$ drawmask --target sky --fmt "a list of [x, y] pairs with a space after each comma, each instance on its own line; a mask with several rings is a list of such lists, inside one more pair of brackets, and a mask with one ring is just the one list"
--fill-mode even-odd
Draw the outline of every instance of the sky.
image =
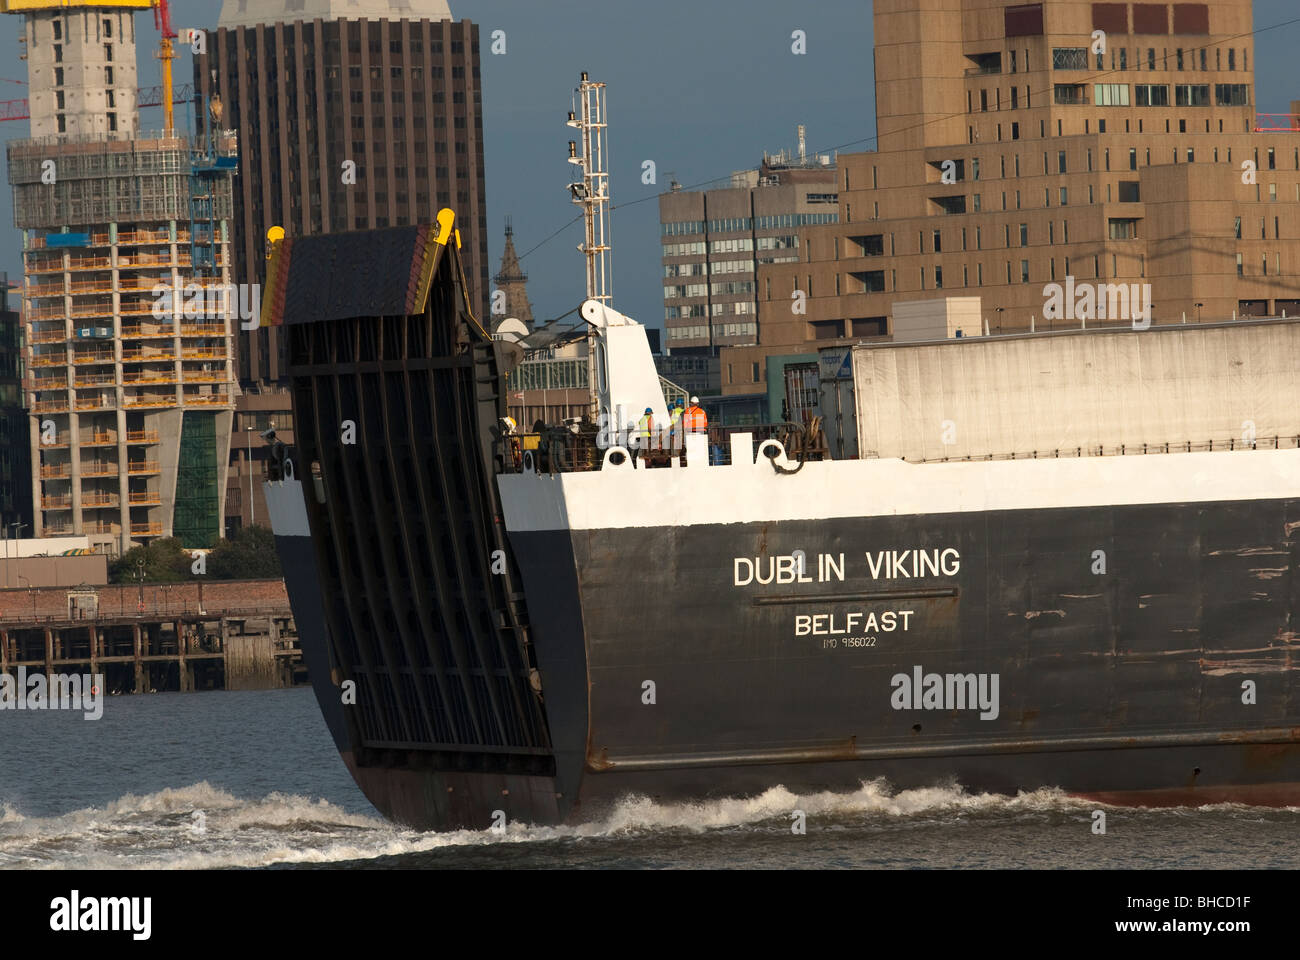
[[[728, 176], [734, 170], [756, 167], [764, 152], [795, 148], [797, 123], [806, 125], [809, 152], [856, 152], [875, 146], [871, 4], [862, 0], [706, 0], [449, 0], [453, 16], [480, 24], [489, 254], [492, 274], [500, 265], [505, 217], [510, 215], [536, 321], [557, 317], [575, 308], [584, 297], [580, 222], [564, 227], [578, 214], [565, 189], [574, 168], [566, 162], [568, 140], [576, 133], [564, 125], [581, 70], [606, 83], [610, 131], [614, 308], [653, 326], [663, 325], [657, 196], [673, 176], [687, 188]], [[1255, 0], [1256, 110], [1283, 113], [1300, 94], [1293, 61], [1300, 42], [1300, 22], [1276, 29], [1264, 29], [1300, 17], [1297, 0]], [[0, 269], [21, 278], [21, 234], [13, 228], [11, 193], [0, 190]], [[0, 79], [25, 80], [25, 65], [17, 59], [21, 17], [0, 16]], [[141, 87], [160, 83], [152, 15], [136, 14]], [[173, 0], [172, 21], [178, 27], [216, 27], [221, 0]], [[193, 76], [187, 47], [174, 67], [178, 84]], [[29, 136], [27, 121], [8, 121], [5, 139]], [[144, 108], [141, 128], [161, 127], [161, 109]], [[0, 99], [25, 96], [23, 85], [0, 81]], [[497, 29], [505, 32], [505, 54], [492, 55], [490, 37]], [[793, 54], [791, 35], [797, 29], [806, 35], [806, 54]], [[657, 184], [641, 182], [646, 159], [656, 164]]]

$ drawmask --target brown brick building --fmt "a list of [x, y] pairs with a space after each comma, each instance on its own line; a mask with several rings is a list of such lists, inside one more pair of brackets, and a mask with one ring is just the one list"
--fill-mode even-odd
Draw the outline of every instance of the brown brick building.
[[[216, 125], [238, 131], [240, 174], [235, 183], [235, 280], [248, 283], [263, 283], [266, 229], [277, 224], [294, 236], [430, 222], [442, 206], [456, 211], [467, 278], [477, 309], [487, 315], [488, 277], [478, 26], [468, 21], [452, 22], [445, 0], [328, 2], [332, 16], [302, 21], [301, 3], [226, 1], [217, 30], [208, 34], [206, 55], [195, 56], [195, 87], [208, 101], [219, 97], [222, 113]], [[244, 384], [281, 382], [287, 373], [278, 329], [266, 328], [239, 334], [238, 373]]]
[[[992, 333], [1044, 324], [1045, 286], [1072, 277], [1077, 284], [1148, 283], [1155, 324], [1300, 311], [1300, 130], [1292, 119], [1273, 131], [1255, 118], [1251, 0], [1204, 3], [1009, 3], [1004, 0], [877, 0], [874, 7], [878, 151], [838, 155], [838, 224], [799, 229], [799, 262], [761, 265], [758, 270], [758, 346], [722, 349], [723, 393], [760, 392], [768, 356], [812, 355], [818, 347], [893, 334], [892, 303], [950, 296], [979, 297]], [[1095, 49], [1096, 29], [1105, 33], [1105, 51]]]

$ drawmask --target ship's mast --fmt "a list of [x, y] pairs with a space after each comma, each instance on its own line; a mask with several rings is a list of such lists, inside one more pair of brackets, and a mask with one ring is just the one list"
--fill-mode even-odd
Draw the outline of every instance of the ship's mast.
[[[587, 72], [583, 70], [577, 92], [577, 110], [569, 112], [567, 125], [579, 131], [579, 141], [569, 141], [569, 161], [582, 171], [581, 178], [569, 184], [572, 202], [582, 206], [585, 234], [579, 249], [586, 258], [586, 299], [609, 305], [612, 298], [612, 277], [610, 273], [609, 216], [609, 187], [605, 83], [590, 80]], [[598, 402], [596, 332], [588, 327], [588, 376], [592, 420], [599, 415]]]

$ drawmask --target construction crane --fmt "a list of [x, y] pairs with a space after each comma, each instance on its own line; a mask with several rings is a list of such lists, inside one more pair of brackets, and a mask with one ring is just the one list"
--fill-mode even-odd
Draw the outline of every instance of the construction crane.
[[155, 26], [160, 31], [160, 46], [157, 55], [162, 67], [162, 104], [164, 112], [164, 136], [171, 136], [174, 132], [174, 117], [172, 91], [172, 62], [175, 56], [172, 42], [178, 35], [172, 26], [169, 7], [167, 0], [154, 0], [153, 7]]
[[[0, 121], [30, 119], [30, 107], [28, 98], [0, 101]], [[163, 99], [162, 87], [161, 86], [142, 87], [137, 90], [137, 107], [154, 107], [162, 105]], [[174, 90], [170, 102], [176, 104], [186, 104], [194, 101], [194, 89], [192, 84], [187, 83]]]

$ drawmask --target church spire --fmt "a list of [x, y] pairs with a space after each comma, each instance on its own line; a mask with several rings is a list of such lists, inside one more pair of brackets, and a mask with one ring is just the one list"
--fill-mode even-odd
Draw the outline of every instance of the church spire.
[[505, 313], [503, 317], [494, 317], [495, 320], [511, 317], [517, 318], [533, 330], [533, 317], [526, 290], [527, 275], [522, 271], [514, 245], [511, 218], [507, 217], [505, 221], [505, 244], [499, 272], [493, 278], [494, 288], [506, 294]]

